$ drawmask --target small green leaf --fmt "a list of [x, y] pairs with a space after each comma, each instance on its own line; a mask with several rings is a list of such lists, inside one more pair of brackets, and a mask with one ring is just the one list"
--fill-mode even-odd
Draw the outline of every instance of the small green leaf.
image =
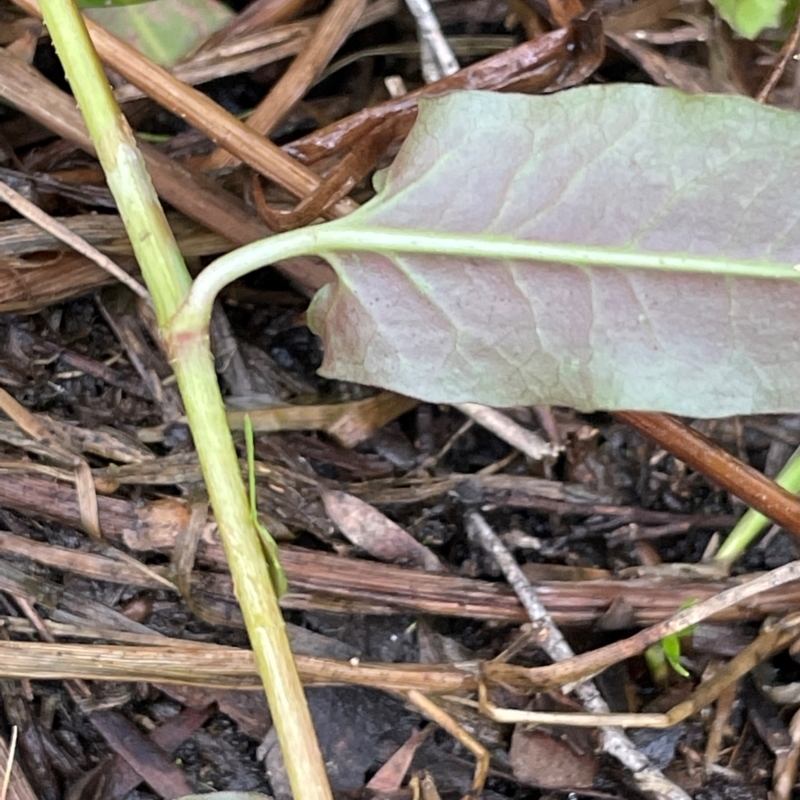
[[712, 4], [717, 8], [721, 16], [731, 27], [736, 32], [747, 39], [754, 39], [765, 29], [779, 27], [781, 23], [782, 13], [786, 5], [786, 0], [711, 0]]
[[244, 433], [247, 451], [250, 512], [252, 522], [259, 534], [266, 557], [271, 578], [278, 598], [285, 594], [288, 589], [288, 582], [284, 571], [280, 563], [278, 546], [274, 539], [266, 528], [259, 520], [256, 501], [257, 495], [256, 491], [255, 468], [254, 437], [252, 423], [248, 413], [244, 418]]
[[664, 638], [660, 644], [667, 661], [674, 671], [683, 677], [689, 677], [689, 672], [684, 668], [680, 662], [681, 656], [681, 651], [680, 634], [673, 634]]
[[[667, 663], [677, 673], [683, 677], [690, 678], [690, 674], [681, 663], [681, 639], [689, 636], [694, 632], [696, 625], [691, 625], [675, 633], [669, 635], [660, 640], [657, 644], [651, 645], [645, 652], [645, 657], [652, 676], [655, 682], [661, 684], [666, 682], [668, 674]], [[681, 603], [679, 611], [685, 610], [699, 602], [694, 598]]]

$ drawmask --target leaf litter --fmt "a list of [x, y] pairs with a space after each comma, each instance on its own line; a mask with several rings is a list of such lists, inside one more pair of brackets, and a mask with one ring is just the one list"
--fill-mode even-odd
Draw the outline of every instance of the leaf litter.
[[[687, 598], [700, 603], [741, 582], [697, 571], [619, 579], [607, 576], [630, 566], [702, 561], [715, 532], [727, 533], [742, 510], [732, 496], [614, 418], [557, 407], [517, 408], [508, 412], [552, 448], [544, 460], [528, 461], [506, 442], [451, 409], [316, 377], [320, 345], [298, 324], [297, 301], [330, 278], [319, 263], [309, 260], [279, 265], [292, 284], [272, 272], [242, 283], [222, 298], [229, 334], [216, 330], [218, 368], [237, 414], [262, 420], [255, 464], [260, 517], [280, 542], [290, 586], [284, 606], [336, 790], [358, 791], [384, 764], [402, 763], [413, 776], [394, 774], [391, 787], [403, 796], [462, 796], [478, 781], [484, 751], [491, 755], [486, 797], [636, 796], [631, 776], [597, 754], [597, 740], [551, 721], [530, 735], [524, 722], [498, 723], [475, 707], [480, 665], [493, 674], [483, 708], [526, 713], [570, 710], [530, 688], [530, 670], [546, 666], [522, 608], [493, 563], [466, 535], [465, 513], [479, 507], [521, 561], [537, 565], [535, 586], [544, 607], [577, 651], [590, 652], [673, 615]], [[22, 732], [17, 778], [41, 798], [87, 795], [98, 785], [142, 798], [183, 793], [176, 782], [283, 795], [280, 758], [265, 739], [266, 773], [253, 754], [271, 724], [257, 685], [224, 560], [203, 500], [197, 465], [148, 309], [113, 291], [82, 299], [109, 279], [53, 240], [44, 241], [7, 212], [0, 229], [0, 379], [4, 388], [58, 434], [52, 442], [9, 423], [0, 430], [5, 473], [0, 483], [6, 640], [0, 648], [4, 713]], [[546, 9], [446, 2], [434, 8], [445, 32], [510, 33], [535, 40], [474, 64], [425, 88], [414, 60], [358, 61], [294, 106], [279, 132], [285, 155], [253, 140], [251, 159], [275, 181], [266, 185], [266, 202], [284, 212], [322, 183], [317, 173], [269, 166], [287, 155], [327, 170], [380, 120], [394, 122], [378, 166], [386, 166], [411, 126], [419, 98], [459, 88], [506, 88], [534, 92], [647, 76], [656, 84], [755, 94], [782, 62], [769, 36], [758, 60], [700, 7], [682, 6], [679, 19], [666, 4], [643, 0], [576, 19], [576, 3], [553, 3]], [[636, 656], [615, 664], [597, 679], [611, 710], [660, 715], [708, 687], [736, 653], [760, 651], [756, 693], [744, 690], [717, 711], [720, 743], [711, 749], [698, 715], [677, 725], [659, 758], [640, 745], [667, 779], [646, 789], [667, 796], [789, 795], [794, 728], [757, 702], [764, 687], [784, 688], [796, 675], [791, 649], [772, 662], [765, 655], [792, 627], [758, 631], [763, 619], [797, 607], [797, 584], [788, 583], [724, 609], [699, 625], [681, 658], [691, 675], [659, 690]], [[102, 181], [60, 89], [5, 51], [0, 61], [0, 93], [18, 109], [2, 117], [4, 167], [52, 177], [35, 183], [36, 201], [133, 269], [117, 220], [85, 193], [57, 193], [65, 181], [93, 187]], [[185, 216], [176, 219], [184, 252], [204, 259], [265, 234], [238, 173], [223, 183], [202, 179], [182, 161], [208, 156], [211, 143], [177, 125], [168, 144], [147, 151], [161, 195]], [[560, 224], [625, 236], [624, 227], [602, 224], [614, 210], [640, 214], [641, 171], [647, 146], [701, 147], [703, 130], [671, 144], [669, 111], [626, 152], [625, 142], [648, 117], [641, 111], [612, 137], [627, 168], [623, 205], [600, 201], [603, 180], [580, 193], [578, 206]], [[800, 438], [794, 415], [695, 422], [706, 436], [772, 475]], [[323, 498], [344, 495], [364, 504], [358, 524], [374, 515], [403, 555], [445, 565], [445, 574], [432, 574], [352, 553], [336, 532]], [[774, 170], [774, 186], [755, 198], [764, 214], [728, 214], [739, 255], [751, 257], [792, 214], [790, 171], [763, 146], [755, 155]], [[480, 173], [468, 162], [449, 183], [453, 220], [476, 209], [492, 212]], [[774, 569], [796, 558], [793, 538], [777, 530], [751, 550], [736, 573]], [[280, 74], [268, 46], [223, 91], [260, 99]], [[5, 44], [26, 53], [36, 22], [3, 4]], [[509, 124], [477, 151], [494, 176], [516, 144]], [[712, 417], [753, 408], [688, 406], [706, 400], [676, 379], [667, 389], [694, 415]], [[563, 155], [542, 154], [544, 177], [589, 152], [562, 132], [553, 136]], [[76, 492], [76, 474], [55, 447], [73, 451], [92, 468], [96, 495]], [[691, 326], [701, 325], [699, 287], [669, 300]], [[411, 93], [382, 103], [381, 67], [396, 68]], [[674, 231], [715, 230], [701, 197]], [[722, 199], [729, 209], [744, 201], [741, 175], [729, 163]], [[212, 107], [207, 119], [189, 119], [221, 139], [235, 123]], [[418, 742], [423, 721], [385, 691], [399, 693], [441, 726]], [[392, 7], [372, 18], [391, 19], [407, 42], [416, 39], [406, 17]], [[698, 387], [720, 366], [703, 354], [691, 359]], [[93, 502], [104, 540], [93, 543], [80, 529]], [[369, 26], [351, 44], [357, 53], [391, 35]], [[159, 127], [152, 102], [130, 112], [135, 125]], [[772, 89], [776, 105], [793, 106], [791, 80]], [[755, 320], [776, 323], [778, 309], [764, 299]], [[189, 94], [178, 86], [175, 112], [192, 114]], [[603, 53], [603, 26], [614, 33], [615, 52]], [[349, 196], [360, 203], [371, 195], [362, 183]], [[741, 136], [734, 117], [714, 122]], [[128, 72], [110, 51], [104, 55], [120, 75]], [[573, 405], [606, 408], [602, 398]], [[577, 134], [598, 120], [589, 111]], [[773, 756], [783, 778], [770, 779]], [[772, 356], [792, 350], [791, 336]], [[529, 198], [507, 206], [523, 213]], [[552, 302], [554, 318], [570, 309]], [[94, 227], [99, 208], [108, 225]], [[755, 724], [743, 728], [743, 708]], [[717, 61], [705, 58], [711, 40]]]

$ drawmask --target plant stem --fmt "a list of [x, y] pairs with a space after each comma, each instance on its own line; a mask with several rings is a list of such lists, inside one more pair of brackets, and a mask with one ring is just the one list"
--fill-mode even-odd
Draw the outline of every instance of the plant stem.
[[80, 14], [72, 0], [41, 0], [42, 14], [78, 104], [82, 112], [89, 132], [146, 282], [152, 296], [158, 320], [162, 324], [174, 313], [189, 291], [191, 279], [160, 204], [129, 125], [117, 106]]
[[288, 642], [285, 626], [260, 539], [254, 527], [237, 456], [231, 437], [208, 345], [207, 334], [197, 331], [169, 336], [169, 343], [180, 354], [173, 364], [192, 429], [195, 433], [195, 444], [220, 532], [233, 577], [235, 590], [270, 706], [294, 795], [297, 800], [327, 800], [330, 796], [326, 772], [316, 742], [316, 736], [303, 689]]
[[[733, 528], [715, 556], [718, 561], [732, 562], [739, 557], [759, 534], [771, 521], [768, 517], [752, 508], [746, 511]], [[792, 494], [800, 493], [800, 448], [792, 456], [774, 480], [777, 484]]]
[[189, 295], [191, 279], [156, 196], [131, 131], [114, 100], [81, 17], [72, 0], [41, 0], [43, 15], [88, 128], [150, 292], [180, 388], [201, 465], [259, 671], [266, 690], [293, 792], [296, 800], [330, 800], [331, 794], [308, 708], [258, 534], [252, 522], [237, 455], [230, 434], [209, 347], [207, 328], [197, 315], [189, 315], [193, 324], [171, 325]]
[[359, 217], [370, 214], [370, 203], [341, 220], [294, 230], [244, 246], [221, 257], [208, 266], [194, 282], [189, 301], [193, 313], [202, 312], [206, 321], [215, 295], [230, 282], [266, 264], [295, 256], [311, 254], [326, 256], [337, 251], [354, 251], [426, 253], [474, 258], [552, 262], [579, 265], [686, 272], [698, 272], [728, 276], [800, 280], [800, 265], [731, 259], [720, 257], [635, 251], [631, 249], [518, 240], [510, 237], [481, 234], [450, 234], [422, 231], [359, 227]]

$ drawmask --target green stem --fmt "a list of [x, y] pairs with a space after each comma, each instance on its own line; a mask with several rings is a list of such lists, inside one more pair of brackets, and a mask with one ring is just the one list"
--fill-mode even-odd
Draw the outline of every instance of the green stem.
[[148, 175], [130, 129], [115, 102], [80, 15], [72, 0], [40, 0], [43, 15], [86, 123], [154, 303], [157, 317], [172, 361], [245, 622], [267, 696], [296, 800], [330, 800], [331, 792], [302, 687], [290, 649], [283, 619], [258, 535], [250, 516], [250, 509], [213, 366], [206, 327], [196, 314], [193, 325], [172, 324], [189, 295], [191, 280]]
[[290, 648], [284, 622], [261, 543], [251, 519], [249, 503], [219, 390], [206, 334], [170, 335], [169, 344], [180, 354], [173, 367], [180, 386], [200, 462], [234, 582], [234, 586], [260, 673], [262, 677], [294, 795], [299, 800], [327, 800], [331, 797], [324, 766], [316, 742], [316, 736], [303, 689]]
[[[715, 556], [718, 561], [732, 562], [739, 557], [770, 522], [769, 518], [754, 509], [748, 509], [733, 528]], [[791, 493], [796, 494], [800, 492], [800, 447], [792, 456], [774, 480], [777, 484]]]
[[358, 227], [359, 215], [370, 210], [367, 205], [342, 220], [295, 230], [250, 244], [222, 256], [206, 268], [195, 281], [186, 311], [190, 314], [200, 313], [207, 319], [214, 296], [230, 282], [262, 266], [282, 259], [309, 254], [325, 255], [339, 251], [426, 253], [474, 258], [536, 261], [636, 269], [657, 269], [662, 271], [695, 272], [728, 276], [800, 280], [800, 265], [667, 253], [647, 253], [629, 249], [517, 240], [512, 238], [482, 234], [445, 234], [432, 232]]
[[175, 312], [189, 291], [191, 279], [160, 204], [129, 125], [117, 106], [80, 14], [72, 0], [41, 0], [40, 5], [43, 17], [84, 118], [111, 191], [116, 201], [140, 267], [151, 294], [159, 323], [163, 325]]

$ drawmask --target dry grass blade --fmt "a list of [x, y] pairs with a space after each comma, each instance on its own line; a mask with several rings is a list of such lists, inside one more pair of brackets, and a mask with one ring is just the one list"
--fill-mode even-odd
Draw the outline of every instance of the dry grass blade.
[[476, 739], [472, 736], [448, 714], [425, 695], [416, 690], [410, 690], [407, 694], [409, 701], [415, 706], [427, 717], [445, 730], [475, 757], [476, 763], [472, 786], [472, 791], [478, 797], [483, 790], [489, 771], [491, 756], [488, 750]]
[[462, 403], [455, 406], [463, 413], [479, 424], [491, 431], [512, 446], [534, 461], [549, 460], [557, 458], [561, 448], [547, 442], [535, 433], [523, 427], [498, 410], [474, 403]]
[[259, 433], [294, 430], [320, 430], [331, 436], [345, 447], [353, 447], [371, 436], [386, 424], [415, 406], [418, 401], [389, 392], [382, 392], [367, 399], [334, 404], [286, 406], [263, 408], [251, 408], [246, 411], [228, 410], [228, 423], [233, 430], [242, 430], [245, 413], [250, 415], [254, 431]]
[[47, 214], [6, 184], [0, 181], [0, 197], [19, 213], [71, 247], [95, 263], [142, 298], [148, 299], [149, 295], [146, 289], [137, 281], [129, 275], [108, 257], [76, 235], [70, 229]]
[[[152, 63], [135, 50], [87, 19], [87, 25], [93, 44], [102, 60], [132, 83], [146, 90], [154, 99], [204, 132], [226, 149], [261, 173], [301, 198], [317, 189], [321, 182], [316, 174], [294, 161], [276, 146], [256, 133], [204, 95], [177, 80], [165, 70]], [[15, 0], [16, 4], [30, 14], [39, 16], [38, 6], [31, 0]], [[351, 210], [351, 204], [341, 202], [334, 211], [338, 214], [344, 214]]]
[[[215, 78], [242, 73], [295, 56], [303, 52], [319, 23], [319, 17], [311, 17], [295, 22], [276, 26], [267, 30], [244, 33], [239, 38], [202, 48], [197, 54], [169, 69], [170, 74], [184, 83], [195, 85]], [[365, 10], [352, 29], [359, 30], [391, 17], [397, 12], [398, 0], [375, 0]], [[149, 96], [147, 92], [132, 84], [124, 84], [115, 90], [115, 97], [120, 103]]]
[[16, 761], [16, 756], [18, 737], [18, 728], [15, 724], [11, 729], [10, 742], [6, 743], [5, 737], [0, 737], [0, 757], [5, 763], [2, 786], [0, 793], [0, 800], [38, 800], [36, 795]]
[[[235, 648], [154, 637], [152, 646], [134, 646], [0, 641], [0, 676], [47, 680], [76, 679], [114, 681], [145, 681], [259, 690], [259, 683], [252, 651]], [[465, 691], [474, 691], [477, 686], [475, 663], [458, 666], [444, 665], [383, 664], [333, 660], [297, 655], [297, 666], [304, 683], [311, 685], [345, 684], [367, 686], [398, 692], [416, 690], [437, 694], [454, 694]]]
[[[155, 148], [144, 143], [140, 143], [153, 182], [160, 196], [173, 206], [235, 244], [245, 244], [268, 235], [269, 231], [239, 199], [214, 184], [210, 180], [167, 157]], [[0, 96], [44, 126], [87, 151], [93, 153], [93, 148], [81, 116], [72, 98], [57, 88], [34, 69], [0, 49]]]
[[[249, 127], [265, 136], [269, 134], [296, 102], [301, 99], [348, 36], [366, 8], [366, 0], [335, 0], [321, 18], [317, 27], [306, 46], [266, 97], [248, 118], [247, 123]], [[216, 150], [208, 159], [206, 166], [211, 169], [224, 167], [235, 163], [235, 159], [223, 150]]]

